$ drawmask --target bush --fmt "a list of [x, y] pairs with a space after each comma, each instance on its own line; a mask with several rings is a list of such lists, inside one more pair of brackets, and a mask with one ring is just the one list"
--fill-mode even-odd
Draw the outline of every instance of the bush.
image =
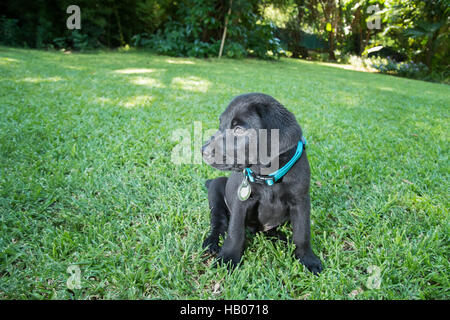
[[170, 21], [172, 22], [166, 24], [164, 30], [160, 30], [155, 34], [150, 36], [147, 34], [134, 35], [132, 45], [144, 47], [155, 50], [158, 53], [167, 55], [178, 56], [207, 57], [214, 54], [214, 43], [203, 42], [198, 39], [190, 39], [190, 33], [189, 26], [185, 26], [178, 22]]
[[131, 39], [131, 45], [134, 47], [145, 47], [149, 45], [150, 41], [151, 35], [147, 33], [141, 33], [134, 35]]
[[59, 37], [52, 39], [52, 43], [56, 49], [73, 49], [79, 51], [83, 51], [92, 50], [100, 47], [101, 45], [96, 39], [92, 37], [88, 34], [78, 30], [68, 31], [68, 36]]
[[416, 78], [421, 79], [425, 77], [428, 73], [429, 69], [426, 65], [420, 62], [419, 63], [415, 63], [410, 61], [410, 62], [399, 63], [397, 66], [397, 72], [399, 76], [401, 76], [411, 78]]
[[72, 32], [71, 39], [72, 39], [73, 47], [75, 50], [84, 51], [92, 48], [89, 43], [88, 36], [87, 34], [84, 34], [78, 31], [79, 30], [75, 30]]
[[244, 47], [240, 44], [236, 42], [228, 42], [225, 49], [225, 53], [227, 57], [232, 58], [242, 58], [246, 56], [248, 54]]
[[[283, 50], [280, 39], [276, 37], [276, 27], [272, 22], [264, 23], [263, 20], [258, 17], [251, 17], [254, 19], [256, 18], [255, 24], [252, 29], [250, 26], [246, 31], [244, 45], [246, 47], [247, 55], [253, 56], [259, 58], [265, 59], [269, 59], [274, 57], [279, 58]], [[233, 49], [234, 48], [229, 46], [227, 50]]]
[[43, 17], [39, 17], [38, 22], [36, 29], [35, 47], [38, 48], [45, 48], [49, 47], [52, 42], [53, 34], [52, 30], [53, 30], [51, 21], [48, 20]]
[[395, 75], [403, 77], [411, 78], [416, 79], [425, 79], [429, 71], [429, 69], [422, 63], [415, 63], [411, 61], [407, 62], [397, 62], [388, 56], [387, 58], [380, 58], [372, 59], [372, 67], [376, 69], [382, 73]]
[[22, 45], [21, 41], [20, 40], [21, 31], [18, 25], [18, 20], [16, 19], [12, 19], [4, 17], [6, 16], [1, 16], [0, 19], [0, 44], [5, 45], [13, 46], [17, 46]]
[[[207, 42], [196, 39], [190, 39], [188, 31], [188, 27], [176, 22], [172, 22], [165, 26], [164, 30], [159, 30], [155, 35], [141, 34], [133, 36], [131, 44], [136, 47], [142, 47], [154, 50], [160, 54], [176, 56], [205, 58], [208, 57], [215, 57], [219, 54], [220, 40], [211, 39]], [[280, 40], [274, 36], [270, 27], [260, 25], [250, 32], [245, 32], [241, 37], [241, 41], [236, 41], [230, 34], [225, 43], [224, 50], [224, 55], [230, 58], [242, 58], [248, 56], [254, 56], [260, 58], [267, 59], [280, 56], [283, 50], [280, 44]]]
[[59, 49], [64, 49], [69, 47], [68, 43], [67, 42], [67, 37], [56, 37], [58, 38], [54, 38], [53, 41], [54, 46]]
[[[176, 56], [184, 56], [205, 58], [218, 56], [223, 30], [223, 23], [226, 12], [217, 12], [213, 9], [217, 3], [212, 0], [194, 0], [188, 4], [182, 1], [178, 5], [176, 14], [168, 21], [154, 34], [143, 33], [134, 35], [131, 42], [132, 46], [149, 48], [161, 54]], [[280, 41], [275, 35], [276, 28], [274, 24], [264, 22], [262, 16], [256, 13], [252, 3], [242, 2], [234, 7], [229, 20], [226, 40], [223, 55], [232, 58], [241, 58], [249, 56], [267, 59], [280, 56], [282, 52]]]

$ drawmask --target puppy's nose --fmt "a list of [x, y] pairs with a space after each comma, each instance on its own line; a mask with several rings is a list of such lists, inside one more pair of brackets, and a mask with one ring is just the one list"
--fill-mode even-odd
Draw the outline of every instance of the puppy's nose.
[[211, 148], [209, 148], [209, 144], [204, 144], [206, 145], [203, 145], [201, 150], [202, 152], [203, 157], [206, 158], [210, 158], [211, 156]]

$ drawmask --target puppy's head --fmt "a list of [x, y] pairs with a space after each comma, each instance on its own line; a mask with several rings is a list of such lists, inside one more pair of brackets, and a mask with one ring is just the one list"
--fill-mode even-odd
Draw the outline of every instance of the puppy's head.
[[250, 167], [256, 170], [269, 167], [274, 171], [278, 169], [277, 164], [274, 169], [273, 161], [281, 154], [296, 146], [302, 135], [301, 129], [292, 113], [285, 108], [276, 100], [270, 96], [259, 93], [250, 93], [235, 97], [221, 115], [219, 129], [202, 148], [202, 155], [206, 163], [218, 169], [223, 170], [241, 171], [245, 168]]

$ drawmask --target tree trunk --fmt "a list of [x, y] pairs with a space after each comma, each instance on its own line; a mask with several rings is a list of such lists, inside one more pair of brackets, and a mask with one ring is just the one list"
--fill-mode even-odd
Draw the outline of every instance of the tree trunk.
[[344, 38], [344, 27], [342, 22], [343, 20], [343, 10], [341, 0], [338, 0], [337, 14], [336, 27], [336, 41], [339, 41], [337, 42], [342, 43]]
[[331, 30], [329, 36], [329, 59], [335, 61], [336, 59], [334, 52], [335, 48], [335, 41], [337, 29], [338, 21], [338, 11], [337, 9], [335, 0], [329, 0], [329, 19], [331, 26]]
[[432, 72], [432, 59], [434, 55], [434, 44], [436, 40], [438, 35], [438, 31], [437, 31], [433, 33], [432, 37], [429, 38], [427, 44], [427, 49], [425, 59], [425, 64], [428, 68], [430, 73]]
[[296, 1], [295, 1], [297, 8], [297, 18], [299, 25], [301, 24], [303, 20], [304, 10], [305, 0], [298, 0]]
[[122, 30], [122, 28], [121, 24], [120, 19], [117, 8], [118, 7], [114, 6], [113, 10], [117, 21], [118, 28], [119, 34], [121, 45], [122, 47], [125, 43], [124, 38]]
[[336, 59], [334, 52], [335, 48], [334, 33], [334, 32], [332, 29], [329, 34], [329, 59], [333, 61], [337, 60]]
[[295, 43], [293, 46], [292, 53], [294, 58], [301, 58], [306, 59], [308, 56], [308, 50], [300, 45], [301, 39], [302, 41], [302, 36], [301, 27], [304, 15], [305, 5], [305, 0], [296, 0], [295, 3], [297, 7], [297, 24], [298, 28], [295, 28], [293, 32], [294, 34], [292, 38], [293, 42]]
[[223, 51], [223, 49], [226, 37], [227, 29], [229, 18], [230, 14], [231, 16], [232, 0], [230, 0], [229, 9], [227, 14], [225, 18], [225, 24], [223, 33], [220, 48], [218, 58], [220, 59], [222, 55]]
[[361, 55], [362, 51], [362, 36], [361, 19], [362, 15], [361, 8], [357, 7], [354, 13], [354, 18], [351, 24], [352, 38], [353, 43], [354, 51], [358, 56]]

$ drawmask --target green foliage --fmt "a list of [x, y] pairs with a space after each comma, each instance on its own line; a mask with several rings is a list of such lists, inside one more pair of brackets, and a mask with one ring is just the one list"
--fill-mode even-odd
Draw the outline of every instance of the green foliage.
[[[83, 51], [104, 47], [116, 48], [128, 45], [149, 48], [157, 53], [175, 56], [213, 57], [218, 55], [229, 7], [231, 2], [231, 12], [227, 26], [226, 39], [223, 54], [231, 58], [254, 57], [265, 59], [279, 57], [287, 51], [294, 57], [327, 59], [331, 61], [342, 60], [341, 56], [352, 54], [360, 55], [368, 49], [377, 46], [390, 47], [416, 63], [424, 63], [428, 68], [430, 74], [445, 74], [449, 68], [450, 54], [450, 37], [449, 26], [450, 2], [446, 0], [427, 1], [421, 0], [344, 0], [340, 1], [332, 0], [182, 0], [178, 1], [160, 0], [108, 0], [104, 1], [80, 0], [76, 3], [81, 9], [82, 29], [77, 31], [67, 30], [66, 23], [68, 16], [65, 9], [73, 2], [66, 0], [42, 1], [8, 0], [0, 3], [0, 44], [38, 48], [64, 48]], [[369, 7], [376, 5], [380, 9], [381, 29], [369, 29], [367, 23], [374, 20], [373, 13], [368, 12]]]
[[72, 37], [71, 37], [73, 42], [73, 46], [75, 50], [77, 50], [82, 51], [93, 48], [89, 45], [89, 36], [78, 31], [79, 30], [74, 30], [72, 33]]
[[177, 56], [209, 57], [207, 56], [217, 55], [218, 47], [217, 43], [204, 42], [191, 36], [194, 30], [190, 26], [186, 26], [179, 22], [170, 21], [170, 22], [166, 24], [163, 31], [160, 30], [148, 40], [141, 40], [141, 45], [152, 49], [161, 54]]
[[197, 0], [195, 1], [181, 1], [176, 4], [176, 11], [155, 34], [144, 38], [140, 41], [140, 45], [150, 48], [161, 54], [177, 56], [207, 57], [217, 55], [218, 49], [217, 40], [213, 39], [213, 35], [218, 35], [220, 24], [218, 20], [214, 18], [214, 1], [203, 1]]
[[72, 48], [79, 51], [86, 51], [99, 48], [101, 45], [95, 38], [89, 37], [89, 35], [78, 30], [74, 30], [70, 32], [69, 31], [67, 36], [54, 38], [52, 42], [55, 48], [60, 49], [68, 49]]
[[[220, 7], [220, 3], [215, 0], [199, 1], [179, 1], [176, 12], [154, 35], [147, 36], [137, 35], [133, 38], [136, 45], [150, 48], [159, 53], [176, 56], [210, 57], [218, 55], [223, 30], [226, 11], [227, 7], [222, 7], [222, 10], [215, 10], [216, 7]], [[275, 26], [269, 22], [265, 22], [257, 10], [256, 2], [239, 1], [234, 3], [229, 19], [227, 35], [223, 54], [231, 58], [240, 58], [248, 56], [263, 58], [278, 57], [282, 51], [279, 39], [275, 37]]]
[[448, 18], [450, 11], [450, 3], [446, 0], [427, 1], [419, 0], [410, 1], [398, 0], [385, 8], [386, 13], [384, 20], [388, 26], [382, 34], [393, 40], [396, 45], [409, 55], [410, 59], [415, 61], [424, 63], [430, 71], [435, 68], [439, 70], [444, 70], [448, 67], [450, 59], [450, 50], [448, 45], [449, 37], [449, 22]]
[[315, 6], [318, 4], [313, 1], [287, 1], [274, 4], [284, 11], [291, 13], [283, 26], [279, 28], [278, 33], [282, 44], [285, 49], [291, 52], [293, 57], [307, 58], [311, 56], [311, 51], [322, 52], [328, 48], [323, 32], [318, 31], [315, 19], [317, 14]]
[[424, 64], [420, 62], [419, 63], [415, 63], [411, 61], [407, 62], [397, 62], [389, 57], [385, 58], [378, 58], [372, 59], [372, 66], [380, 72], [387, 74], [391, 74], [414, 79], [424, 79], [428, 73], [428, 67]]
[[22, 44], [20, 40], [21, 36], [21, 31], [18, 25], [18, 19], [14, 19], [8, 18], [4, 16], [0, 16], [0, 44], [4, 45], [13, 46], [18, 46]]
[[[282, 49], [280, 41], [276, 35], [276, 29], [275, 25], [269, 22], [264, 22], [262, 18], [258, 15], [250, 12], [245, 13], [240, 15], [239, 22], [234, 26], [229, 26], [229, 34], [230, 42], [234, 42], [241, 45], [239, 46], [235, 45], [228, 48], [227, 47], [225, 53], [229, 50], [237, 49], [236, 52], [242, 51], [243, 56], [252, 56], [265, 59], [265, 58], [278, 57], [281, 55]], [[269, 51], [272, 55], [267, 55]]]
[[[169, 1], [135, 0], [128, 1], [120, 0], [95, 1], [87, 0], [81, 0], [76, 3], [81, 8], [81, 30], [74, 33], [66, 28], [66, 19], [70, 16], [66, 12], [67, 7], [74, 3], [68, 0], [42, 1], [31, 2], [24, 0], [5, 1], [0, 4], [0, 12], [7, 18], [0, 28], [0, 32], [5, 33], [0, 39], [4, 44], [15, 45], [26, 45], [31, 47], [44, 48], [52, 45], [75, 49], [86, 49], [97, 48], [102, 46], [117, 47], [130, 42], [133, 35], [145, 32], [153, 32], [171, 14]], [[12, 42], [12, 38], [18, 40]], [[15, 29], [14, 25], [20, 27]], [[61, 38], [65, 38], [64, 42]], [[52, 40], [56, 39], [56, 43]]]
[[51, 43], [52, 37], [53, 31], [52, 33], [53, 27], [51, 21], [50, 21], [45, 18], [41, 16], [38, 20], [38, 25], [36, 31], [36, 42], [35, 47], [38, 48], [45, 48]]
[[246, 56], [248, 54], [244, 47], [239, 43], [235, 42], [228, 42], [227, 45], [225, 52], [225, 55], [229, 57], [230, 58], [242, 58]]
[[145, 33], [150, 34], [154, 33], [169, 19], [173, 9], [171, 7], [173, 1], [167, 0], [145, 0], [141, 1], [136, 1], [136, 14], [139, 20], [142, 25], [142, 30], [145, 30]]
[[131, 39], [131, 43], [130, 44], [135, 47], [143, 47], [147, 46], [150, 42], [150, 34], [149, 34], [145, 32], [143, 33], [138, 34], [134, 35]]

